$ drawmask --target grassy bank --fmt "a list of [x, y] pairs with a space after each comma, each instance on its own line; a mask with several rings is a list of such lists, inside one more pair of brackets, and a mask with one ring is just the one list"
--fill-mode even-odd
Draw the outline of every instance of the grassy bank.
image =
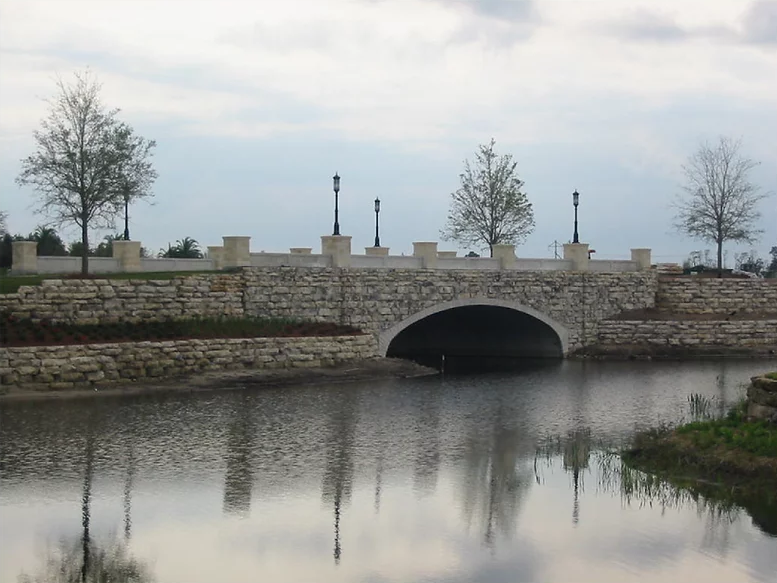
[[[717, 482], [739, 487], [757, 488], [767, 483], [777, 484], [777, 425], [764, 421], [747, 420], [745, 402], [733, 407], [724, 418], [709, 418], [684, 424], [674, 428], [665, 428], [641, 433], [636, 437], [632, 448], [622, 454], [624, 461], [640, 469], [665, 475], [678, 476], [709, 482]], [[704, 403], [697, 403], [697, 407], [705, 410]]]
[[202, 271], [173, 271], [171, 272], [134, 272], [91, 274], [84, 276], [80, 274], [10, 275], [0, 273], [0, 294], [16, 293], [21, 286], [35, 286], [40, 285], [42, 281], [56, 279], [98, 279], [169, 280], [177, 278], [206, 273], [222, 273], [224, 272]]

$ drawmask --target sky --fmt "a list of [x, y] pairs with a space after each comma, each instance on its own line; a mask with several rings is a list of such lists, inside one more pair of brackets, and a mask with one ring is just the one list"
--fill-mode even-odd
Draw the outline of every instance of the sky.
[[[764, 258], [777, 238], [777, 0], [238, 0], [0, 0], [0, 210], [7, 211], [9, 231], [24, 234], [49, 220], [35, 212], [35, 193], [14, 183], [22, 158], [34, 152], [33, 133], [47, 113], [46, 99], [56, 95], [56, 80], [89, 68], [102, 84], [102, 99], [141, 135], [157, 142], [153, 161], [159, 174], [152, 201], [130, 206], [130, 235], [154, 252], [183, 237], [193, 237], [203, 246], [221, 244], [222, 235], [250, 235], [252, 251], [285, 252], [291, 247], [320, 248], [320, 236], [331, 234], [334, 208], [333, 173], [341, 175], [340, 226], [356, 254], [374, 243], [373, 199], [381, 198], [380, 238], [393, 254], [411, 254], [413, 241], [440, 241], [439, 250], [469, 251], [439, 237], [465, 160], [473, 158], [478, 146], [495, 138], [497, 153], [513, 155], [535, 213], [536, 229], [516, 250], [518, 257], [553, 257], [553, 243], [569, 242], [573, 231], [572, 191], [580, 191], [579, 236], [603, 259], [629, 259], [631, 247], [652, 247], [655, 262], [681, 261], [693, 250], [714, 249], [711, 244], [686, 238], [673, 229], [674, 202], [682, 190], [682, 165], [701, 143], [723, 135], [741, 140], [742, 154], [761, 163], [750, 176], [770, 197], [761, 204], [763, 236], [753, 248]], [[728, 260], [752, 247], [728, 245]], [[60, 230], [68, 242], [79, 237], [76, 227]], [[97, 240], [111, 231], [96, 231]]]

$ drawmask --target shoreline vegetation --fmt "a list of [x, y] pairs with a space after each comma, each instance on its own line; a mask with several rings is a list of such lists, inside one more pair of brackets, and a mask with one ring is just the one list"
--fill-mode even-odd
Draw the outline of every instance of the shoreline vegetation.
[[[712, 415], [712, 401], [701, 395], [691, 395], [689, 399], [692, 421], [676, 426], [664, 426], [637, 434], [631, 447], [622, 453], [622, 460], [638, 469], [683, 482], [696, 482], [701, 484], [718, 485], [745, 492], [759, 491], [769, 484], [772, 496], [777, 496], [777, 423], [764, 419], [755, 419], [748, 415], [748, 403], [744, 399], [722, 416]], [[777, 373], [769, 373], [764, 377], [777, 380]]]
[[[713, 401], [699, 394], [688, 397], [692, 420], [674, 427], [665, 426], [639, 433], [635, 438], [631, 447], [620, 454], [622, 468], [642, 474], [649, 490], [654, 490], [661, 481], [719, 511], [728, 511], [737, 506], [746, 510], [758, 528], [777, 537], [777, 420], [757, 419], [750, 416], [754, 402], [742, 399], [724, 415], [712, 415]], [[754, 386], [765, 379], [777, 383], [777, 371], [753, 378], [748, 394], [750, 395]]]

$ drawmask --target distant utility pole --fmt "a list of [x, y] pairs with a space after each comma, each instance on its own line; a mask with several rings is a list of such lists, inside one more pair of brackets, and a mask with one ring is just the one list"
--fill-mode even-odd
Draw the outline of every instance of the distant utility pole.
[[561, 257], [558, 251], [559, 247], [563, 245], [562, 243], [559, 243], [556, 239], [552, 244], [548, 246], [548, 249], [552, 248], [554, 252], [554, 258], [556, 259], [560, 259]]

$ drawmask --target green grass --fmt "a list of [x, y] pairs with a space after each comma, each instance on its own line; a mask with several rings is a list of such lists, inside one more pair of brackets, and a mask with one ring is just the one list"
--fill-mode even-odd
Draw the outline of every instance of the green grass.
[[766, 373], [764, 376], [769, 379], [773, 380], [777, 380], [777, 372], [769, 372], [771, 373]]
[[702, 450], [708, 450], [718, 447], [748, 452], [754, 455], [777, 458], [777, 426], [766, 421], [746, 421], [742, 417], [730, 415], [724, 419], [694, 422], [678, 427], [675, 432], [679, 435], [687, 436], [693, 445]]
[[[0, 294], [5, 294], [16, 293], [21, 286], [33, 286], [40, 285], [42, 281], [56, 279], [80, 279], [81, 276], [76, 274], [59, 275], [55, 274], [35, 275], [23, 275], [17, 276], [4, 273], [0, 273]], [[176, 278], [208, 273], [223, 273], [225, 272], [205, 271], [176, 271], [172, 272], [145, 272], [123, 273], [90, 274], [86, 279], [157, 280], [170, 280]]]

